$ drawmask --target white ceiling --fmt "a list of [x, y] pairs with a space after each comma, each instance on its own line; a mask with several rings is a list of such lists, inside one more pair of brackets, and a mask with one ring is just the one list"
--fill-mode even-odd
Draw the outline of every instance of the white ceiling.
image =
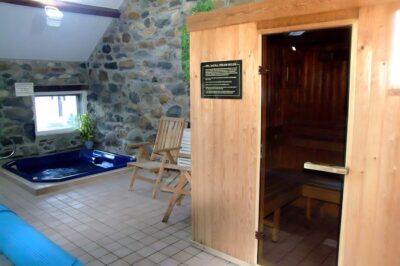
[[[21, 6], [3, 3], [0, 3], [0, 59], [27, 59], [46, 60], [69, 61], [86, 61], [89, 57], [111, 22], [112, 18], [64, 12], [64, 17], [62, 21], [61, 27], [57, 28], [47, 26], [44, 9]], [[69, 0], [67, 1], [113, 8], [119, 8], [123, 0]]]
[[97, 6], [102, 7], [110, 8], [119, 9], [121, 5], [124, 0], [63, 0], [61, 1], [68, 2], [72, 2], [87, 5]]

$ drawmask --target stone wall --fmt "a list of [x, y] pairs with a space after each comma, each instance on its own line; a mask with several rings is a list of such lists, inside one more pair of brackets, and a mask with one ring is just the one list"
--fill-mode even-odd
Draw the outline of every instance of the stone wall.
[[189, 120], [189, 106], [188, 87], [183, 78], [180, 57], [180, 36], [183, 20], [196, 2], [175, 0], [169, 1], [150, 1], [130, 0], [125, 2], [121, 8], [122, 12], [121, 19], [117, 20], [111, 25], [89, 60], [88, 65], [90, 80], [90, 92], [88, 96], [88, 109], [96, 119], [98, 131], [96, 138], [96, 143], [99, 148], [120, 153], [132, 153], [127, 147], [127, 143], [152, 140], [155, 136], [159, 118], [164, 115], [175, 117], [184, 117]]
[[[96, 48], [89, 60], [88, 65], [90, 80], [90, 93], [88, 97], [88, 110], [95, 117], [97, 124], [96, 146], [109, 151], [129, 154], [133, 152], [127, 148], [127, 143], [154, 140], [159, 120], [162, 115], [177, 117], [184, 117], [189, 121], [189, 107], [188, 84], [184, 81], [181, 66], [181, 29], [184, 19], [190, 12], [196, 1], [182, 0], [126, 0], [121, 8], [122, 15], [120, 19], [113, 22]], [[216, 8], [222, 7], [226, 4], [232, 5], [256, 1], [244, 0], [214, 0]]]
[[14, 82], [34, 82], [35, 85], [69, 85], [87, 83], [87, 72], [85, 63], [17, 60], [2, 60], [0, 63], [0, 152], [6, 150], [4, 146], [9, 144], [4, 138], [11, 138], [17, 143], [17, 157], [22, 156], [28, 156], [41, 154], [73, 148], [81, 145], [78, 135], [76, 133], [59, 135], [35, 137], [35, 128], [32, 97], [15, 97], [14, 86]]
[[[7, 143], [2, 139], [12, 137], [17, 144], [17, 156], [27, 156], [59, 151], [80, 146], [81, 144], [77, 134], [70, 134], [36, 137], [34, 131], [32, 97], [14, 97], [14, 82], [33, 82], [38, 85], [67, 85], [83, 83], [89, 83], [90, 87], [88, 95], [88, 109], [97, 122], [96, 147], [104, 150], [129, 154], [133, 152], [126, 148], [128, 143], [155, 139], [159, 118], [164, 115], [189, 118], [189, 108], [188, 85], [183, 79], [180, 57], [181, 53], [180, 38], [182, 22], [195, 4], [196, 0], [124, 0], [121, 18], [114, 20], [86, 64], [82, 63], [17, 60], [0, 60], [0, 152]], [[258, 0], [214, 0], [217, 9], [227, 4], [232, 5], [247, 2], [253, 2]]]

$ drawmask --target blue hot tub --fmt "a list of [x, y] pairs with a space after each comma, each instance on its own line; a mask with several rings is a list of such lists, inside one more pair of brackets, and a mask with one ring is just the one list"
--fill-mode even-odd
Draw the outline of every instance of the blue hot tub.
[[59, 153], [38, 157], [14, 160], [6, 163], [1, 167], [27, 180], [35, 183], [52, 182], [59, 182], [86, 176], [126, 167], [128, 162], [134, 161], [133, 157], [110, 153], [98, 150], [91, 150], [84, 149]]

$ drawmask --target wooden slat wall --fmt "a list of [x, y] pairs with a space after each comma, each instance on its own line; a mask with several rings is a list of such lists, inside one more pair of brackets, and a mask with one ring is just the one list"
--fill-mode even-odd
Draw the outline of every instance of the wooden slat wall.
[[[261, 63], [261, 38], [254, 23], [195, 32], [191, 34], [191, 114], [192, 136], [192, 173], [193, 239], [198, 242], [209, 247], [250, 263], [256, 263], [257, 242], [254, 235], [258, 227], [259, 178], [260, 170], [261, 83], [257, 68]], [[235, 60], [243, 59], [243, 100], [202, 99], [200, 88], [200, 63], [210, 61]]]
[[[349, 27], [339, 29], [311, 32], [307, 32], [303, 36], [295, 38], [282, 34], [265, 36], [267, 61], [263, 63], [269, 69], [267, 90], [269, 95], [267, 104], [268, 124], [268, 140], [264, 140], [268, 149], [268, 167], [277, 169], [288, 168], [302, 170], [305, 161], [314, 161], [336, 165], [344, 165], [345, 145], [347, 115], [348, 81], [351, 31]], [[291, 46], [295, 46], [297, 50], [293, 52]]]
[[[399, 228], [400, 214], [400, 113], [400, 95], [394, 96], [389, 94], [388, 69], [392, 41], [391, 18], [394, 12], [394, 6], [385, 6], [367, 7], [361, 8], [358, 29], [356, 89], [352, 106], [354, 117], [350, 117], [349, 125], [352, 129], [352, 141], [348, 146], [348, 164], [350, 168], [350, 173], [345, 180], [345, 184], [340, 245], [340, 265], [400, 265], [400, 232]], [[398, 0], [397, 10], [400, 8]]]

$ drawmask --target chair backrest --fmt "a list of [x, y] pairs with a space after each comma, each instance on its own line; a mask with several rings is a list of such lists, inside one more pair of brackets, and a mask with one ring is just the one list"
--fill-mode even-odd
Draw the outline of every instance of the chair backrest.
[[185, 128], [183, 134], [181, 145], [181, 149], [179, 152], [177, 163], [178, 165], [182, 166], [191, 167], [191, 158], [188, 158], [180, 157], [181, 154], [190, 156], [191, 154], [191, 129], [189, 128]]
[[[180, 147], [183, 133], [185, 127], [185, 123], [184, 118], [161, 117], [157, 134], [154, 146], [153, 153], [151, 157], [152, 161], [158, 154], [155, 152], [158, 150]], [[176, 160], [178, 151], [172, 151], [172, 155]]]

